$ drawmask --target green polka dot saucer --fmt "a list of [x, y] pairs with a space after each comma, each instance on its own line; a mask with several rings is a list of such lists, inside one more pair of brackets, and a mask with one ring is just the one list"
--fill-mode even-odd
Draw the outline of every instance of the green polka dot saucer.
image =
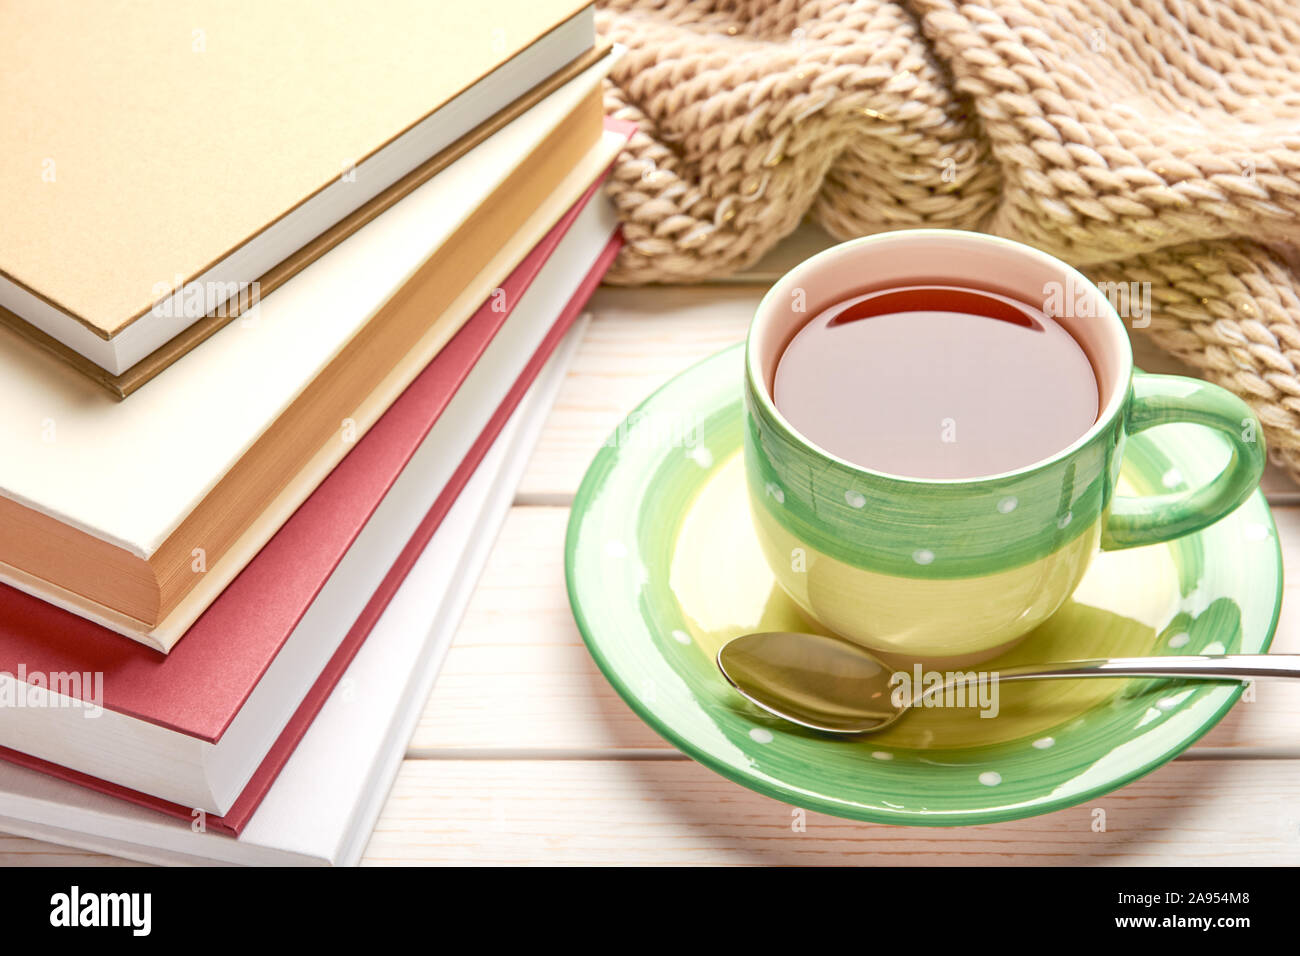
[[[769, 716], [733, 692], [713, 663], [718, 648], [732, 637], [758, 630], [818, 631], [775, 582], [755, 536], [747, 501], [742, 456], [742, 346], [738, 344], [695, 366], [647, 399], [613, 434], [590, 466], [574, 503], [565, 548], [570, 603], [584, 639], [605, 676], [639, 716], [682, 752], [747, 788], [803, 808], [866, 821], [915, 825], [963, 825], [1000, 822], [1069, 807], [1125, 785], [1178, 755], [1217, 723], [1241, 695], [1241, 685], [1119, 679], [1012, 683], [1001, 687], [996, 716], [984, 717], [978, 707], [915, 710], [882, 734], [850, 739], [822, 736]], [[1158, 654], [1261, 653], [1270, 645], [1281, 601], [1282, 570], [1275, 527], [1263, 495], [1257, 492], [1233, 514], [1204, 531], [1164, 544], [1099, 554], [1067, 605], [1011, 650], [980, 668], [1053, 660]], [[1136, 493], [1194, 488], [1220, 471], [1230, 452], [1222, 438], [1197, 426], [1169, 425], [1129, 438], [1121, 484]]]

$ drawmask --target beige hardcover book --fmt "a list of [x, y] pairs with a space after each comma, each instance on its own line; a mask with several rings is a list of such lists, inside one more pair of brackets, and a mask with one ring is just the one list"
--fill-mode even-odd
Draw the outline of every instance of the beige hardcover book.
[[600, 85], [613, 57], [606, 56], [320, 257], [252, 311], [218, 332], [126, 402], [118, 403], [95, 384], [8, 330], [0, 329], [0, 449], [0, 579], [166, 651], [466, 319], [613, 157], [617, 147], [603, 145]]
[[530, 93], [590, 53], [594, 36], [589, 0], [477, 0], [471, 5], [389, 0], [381, 4], [336, 4], [305, 0], [142, 0], [126, 5], [55, 0], [18, 0], [0, 7], [0, 287], [0, 318], [122, 396], [132, 391], [410, 188], [442, 166], [526, 105]]

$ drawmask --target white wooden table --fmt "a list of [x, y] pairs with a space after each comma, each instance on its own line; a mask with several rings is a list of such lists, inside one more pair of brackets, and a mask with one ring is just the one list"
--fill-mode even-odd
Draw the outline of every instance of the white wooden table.
[[[960, 829], [912, 829], [852, 822], [810, 812], [802, 833], [792, 827], [792, 808], [734, 785], [681, 755], [638, 720], [596, 670], [571, 619], [564, 586], [563, 544], [568, 508], [586, 466], [609, 432], [647, 394], [692, 363], [740, 339], [765, 285], [824, 240], [805, 230], [740, 280], [711, 286], [599, 290], [592, 302], [594, 317], [428, 704], [365, 856], [366, 864], [482, 863], [487, 864], [981, 864], [1300, 864], [1300, 686], [1265, 682], [1187, 754], [1128, 787], [1079, 807], [1017, 822]], [[1300, 567], [1300, 488], [1274, 471], [1265, 478], [1288, 568]], [[0, 864], [117, 864], [125, 862], [16, 837], [0, 837]], [[1289, 582], [1274, 651], [1300, 652], [1300, 599]], [[1138, 364], [1153, 371], [1187, 372], [1137, 341]], [[1094, 807], [1106, 809], [1106, 832], [1092, 831]]]

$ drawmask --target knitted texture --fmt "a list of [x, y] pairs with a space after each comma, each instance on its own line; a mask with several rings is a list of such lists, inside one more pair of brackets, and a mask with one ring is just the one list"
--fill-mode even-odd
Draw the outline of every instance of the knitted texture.
[[1099, 282], [1150, 283], [1151, 314], [1131, 323], [1168, 351], [1251, 402], [1263, 422], [1274, 460], [1300, 479], [1300, 304], [1292, 245], [1300, 236], [1300, 8], [1296, 0], [893, 0], [606, 0], [596, 17], [601, 34], [630, 48], [605, 88], [608, 111], [639, 125], [610, 182], [628, 240], [608, 280], [624, 284], [713, 278], [749, 266], [808, 216], [837, 238], [922, 226], [975, 229], [1018, 239], [1059, 256]]

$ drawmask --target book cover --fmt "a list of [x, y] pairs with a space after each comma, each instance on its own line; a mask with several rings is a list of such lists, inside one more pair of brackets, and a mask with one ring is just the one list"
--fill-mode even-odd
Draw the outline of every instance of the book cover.
[[[587, 0], [485, 0], [469, 6], [404, 0], [364, 6], [297, 0], [269, 4], [248, 0], [146, 0], [126, 5], [44, 0], [3, 4], [0, 13], [0, 205], [0, 277], [5, 307], [114, 374], [129, 368], [249, 282], [591, 47], [594, 36]], [[174, 297], [180, 313], [160, 316], [153, 307]], [[201, 290], [201, 307], [194, 311], [191, 283]]]
[[[552, 93], [607, 55], [610, 48], [602, 45], [589, 51], [478, 125], [417, 168], [274, 265], [256, 280], [259, 297], [266, 296], [358, 229]], [[105, 389], [115, 399], [125, 399], [256, 304], [247, 296], [237, 297], [186, 327], [120, 373], [111, 372], [0, 304], [0, 321], [31, 343], [51, 353]]]

